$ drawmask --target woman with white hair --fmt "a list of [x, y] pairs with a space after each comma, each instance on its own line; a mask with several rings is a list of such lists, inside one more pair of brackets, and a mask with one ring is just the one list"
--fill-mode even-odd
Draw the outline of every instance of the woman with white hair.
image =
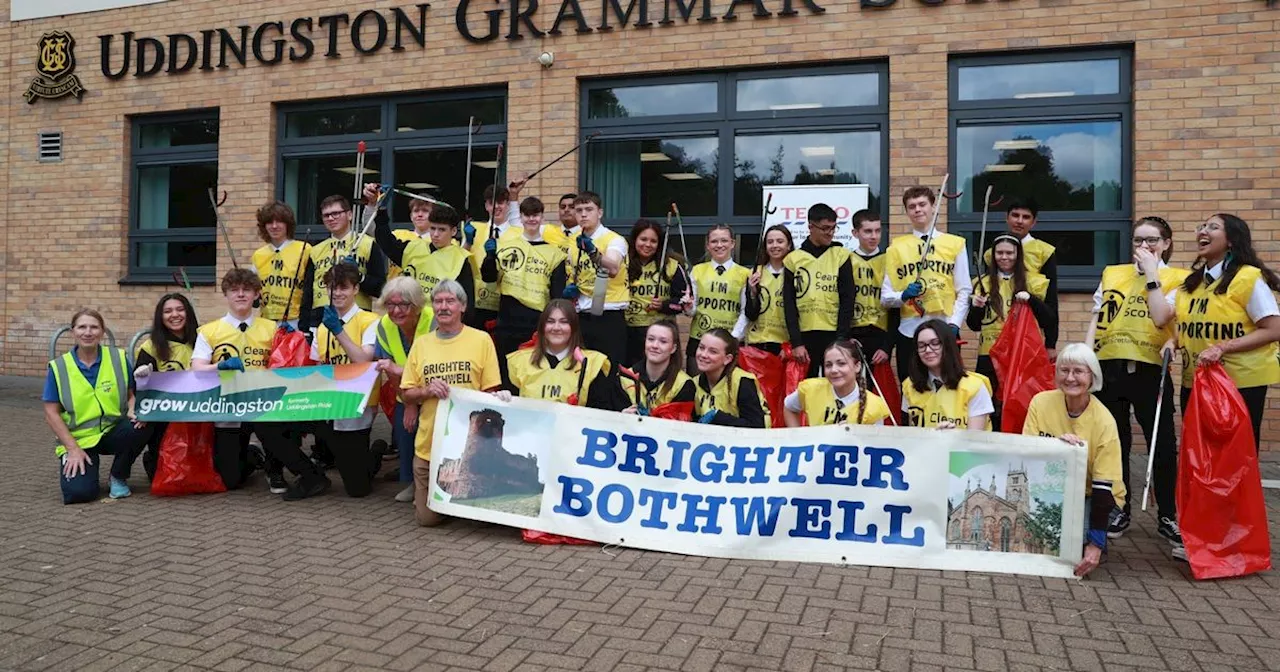
[[407, 486], [394, 498], [400, 502], [411, 502], [413, 497], [412, 461], [414, 452], [414, 426], [406, 426], [404, 422], [405, 405], [398, 392], [409, 351], [417, 337], [428, 333], [433, 317], [433, 310], [425, 305], [425, 296], [419, 282], [413, 277], [400, 275], [392, 278], [384, 286], [379, 302], [386, 313], [377, 324], [375, 354], [378, 369], [386, 376], [391, 388], [397, 390], [397, 401], [392, 420], [392, 442], [398, 453], [399, 463], [398, 480]]
[[1115, 420], [1103, 403], [1092, 395], [1102, 389], [1102, 375], [1099, 361], [1090, 347], [1082, 343], [1073, 343], [1059, 351], [1056, 366], [1056, 389], [1039, 393], [1031, 400], [1023, 428], [1024, 435], [1055, 437], [1073, 445], [1087, 445], [1086, 504], [1086, 543], [1082, 560], [1075, 569], [1076, 576], [1082, 577], [1097, 567], [1107, 543], [1107, 529], [1111, 511], [1125, 502], [1126, 493], [1121, 467], [1119, 434]]

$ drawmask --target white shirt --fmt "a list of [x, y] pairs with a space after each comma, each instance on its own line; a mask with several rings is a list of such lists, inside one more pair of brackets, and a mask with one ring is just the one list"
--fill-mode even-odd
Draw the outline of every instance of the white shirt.
[[[1270, 316], [1280, 315], [1280, 308], [1277, 304], [1275, 297], [1263, 279], [1259, 278], [1255, 282], [1246, 306], [1246, 313], [1255, 324]], [[1208, 276], [1216, 279], [1221, 277], [1225, 260], [1206, 270], [1206, 283]], [[1176, 298], [1178, 289], [1176, 287], [1166, 295], [1166, 302], [1170, 308], [1176, 309]]]
[[[1093, 304], [1092, 313], [1097, 314], [1101, 312], [1103, 300], [1103, 291], [1101, 281], [1093, 294]], [[1158, 268], [1161, 269], [1167, 268], [1167, 266], [1163, 260], [1158, 261]], [[1139, 273], [1141, 276], [1141, 270], [1139, 267]]]
[[[746, 330], [750, 324], [745, 312], [747, 296], [747, 286], [744, 287], [740, 295], [740, 313], [737, 321], [731, 333], [737, 339], [742, 340]], [[763, 283], [763, 273], [766, 272], [772, 273], [775, 277], [781, 275], [784, 271], [784, 267], [775, 267], [770, 264], [768, 264], [761, 269]], [[729, 265], [725, 264], [727, 270]]]
[[[860, 388], [855, 385], [851, 393], [845, 396], [837, 397], [837, 402], [844, 408], [857, 408], [858, 401], [860, 394]], [[784, 407], [794, 413], [800, 413], [804, 410], [800, 403], [798, 390], [792, 392], [785, 397], [784, 402]], [[884, 423], [882, 418], [873, 424], [881, 427]]]
[[[989, 415], [994, 412], [993, 399], [984, 384], [978, 391], [969, 401], [967, 407], [967, 413], [968, 417], [973, 417], [981, 415]], [[928, 384], [931, 388], [935, 386], [942, 386], [942, 380], [932, 374], [929, 374]], [[902, 411], [909, 411], [909, 403], [904, 393], [902, 400]]]
[[879, 254], [880, 250], [878, 246], [869, 251], [864, 250], [860, 247], [856, 248], [855, 251], [858, 255], [865, 259], [869, 259]]
[[[376, 344], [377, 328], [378, 322], [374, 320], [362, 333], [359, 345], [363, 348], [368, 348], [372, 349]], [[318, 327], [310, 329], [313, 336], [311, 345], [310, 356], [313, 361], [320, 362], [320, 355], [316, 335], [318, 332]], [[341, 318], [344, 324], [350, 322], [360, 312], [361, 308], [354, 304]]]
[[[198, 333], [196, 342], [193, 349], [192, 356], [192, 360], [212, 361], [212, 347], [202, 333]], [[242, 332], [247, 330], [253, 323], [255, 318], [252, 316], [243, 321], [235, 317], [230, 313], [228, 313], [222, 317], [222, 321], [234, 327], [240, 328], [243, 324]]]
[[[955, 262], [953, 273], [953, 280], [956, 296], [950, 317], [939, 314], [933, 314], [918, 316], [912, 311], [901, 311], [899, 333], [906, 337], [913, 337], [917, 327], [928, 319], [943, 318], [953, 326], [960, 327], [964, 324], [970, 305], [970, 297], [973, 291], [968, 262], [967, 245], [962, 245]], [[903, 307], [902, 292], [894, 290], [888, 272], [882, 284], [882, 305], [893, 308]], [[927, 232], [920, 232], [913, 229], [912, 233], [923, 241], [927, 236]]]
[[[602, 256], [612, 253], [620, 260], [625, 260], [628, 252], [626, 240], [621, 236], [616, 236], [606, 248], [598, 250]], [[592, 293], [589, 288], [582, 288], [577, 301], [577, 309], [579, 313], [589, 312], [592, 306], [593, 300]], [[629, 303], [630, 300], [618, 302], [605, 302], [604, 310], [625, 310]], [[600, 238], [610, 231], [601, 223], [589, 237], [594, 242], [598, 242]], [[570, 250], [570, 264], [577, 260], [577, 256], [581, 251]], [[620, 268], [618, 273], [626, 273], [626, 268]]]

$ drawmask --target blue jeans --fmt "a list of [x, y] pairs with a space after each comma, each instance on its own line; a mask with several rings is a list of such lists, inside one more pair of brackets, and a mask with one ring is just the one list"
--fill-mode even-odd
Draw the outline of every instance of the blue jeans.
[[398, 452], [399, 466], [398, 478], [401, 483], [413, 483], [413, 460], [415, 445], [416, 426], [414, 431], [406, 430], [403, 425], [404, 409], [404, 403], [397, 403], [392, 420], [392, 442]]
[[64, 458], [59, 458], [59, 478], [64, 505], [95, 501], [100, 495], [99, 468], [103, 454], [114, 456], [110, 471], [110, 476], [124, 481], [128, 479], [133, 463], [140, 455], [155, 430], [154, 426], [148, 425], [141, 429], [136, 429], [129, 420], [123, 419], [106, 434], [97, 445], [85, 451], [91, 457], [82, 474], [68, 478], [62, 472]]

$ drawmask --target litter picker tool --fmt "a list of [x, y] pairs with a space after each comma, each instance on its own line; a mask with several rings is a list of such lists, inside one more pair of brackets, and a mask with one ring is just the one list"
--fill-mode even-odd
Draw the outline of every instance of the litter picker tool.
[[391, 189], [394, 193], [402, 195], [412, 199], [427, 202], [433, 204], [452, 208], [452, 206], [442, 201], [418, 194], [397, 188]]
[[[303, 270], [310, 254], [309, 249], [311, 237], [311, 229], [308, 229], [304, 238], [302, 254], [299, 261], [292, 278], [292, 282], [287, 300], [283, 308], [281, 322], [285, 322], [289, 320], [289, 313], [292, 303], [292, 298], [297, 285], [303, 282], [303, 278], [298, 277], [299, 273]], [[301, 315], [299, 314], [296, 319], [300, 319]]]
[[503, 153], [503, 143], [499, 142], [497, 146], [494, 163], [493, 196], [492, 208], [490, 214], [489, 239], [498, 239], [498, 231], [499, 223], [497, 222], [498, 200], [498, 186], [500, 170], [500, 164]]
[[586, 135], [585, 138], [572, 148], [553, 160], [542, 166], [522, 180], [526, 184], [539, 174], [557, 163], [572, 154], [591, 141], [600, 135], [600, 130]]
[[998, 206], [1003, 200], [1003, 196], [998, 197], [994, 202], [991, 198], [993, 189], [993, 185], [988, 185], [985, 193], [983, 214], [981, 227], [980, 240], [977, 252], [976, 261], [976, 265], [978, 269], [978, 277], [984, 277], [985, 245], [985, 237], [987, 229], [988, 216], [990, 208], [994, 206]]
[[1170, 365], [1171, 350], [1164, 350], [1162, 358], [1162, 365], [1159, 391], [1157, 397], [1150, 442], [1148, 446], [1148, 456], [1145, 483], [1142, 499], [1142, 512], [1147, 510], [1153, 475], [1155, 454], [1160, 427], [1160, 421], [1166, 381]]
[[348, 253], [352, 256], [357, 256], [360, 244], [371, 228], [374, 224], [378, 211], [390, 190], [389, 185], [381, 185], [373, 203], [366, 203], [362, 209], [362, 213], [365, 219], [361, 223], [361, 227], [358, 234], [355, 239], [353, 247]]
[[[762, 250], [765, 246], [766, 233], [768, 226], [768, 216], [776, 212], [776, 207], [771, 206], [774, 193], [770, 192], [767, 197], [763, 208], [762, 221], [759, 239], [759, 245]], [[757, 263], [753, 265], [752, 273], [754, 274], [758, 269], [760, 256], [757, 253]]]
[[[681, 243], [682, 251], [684, 258], [684, 263], [689, 263], [689, 258], [681, 214], [676, 203], [672, 201], [669, 215], [674, 214], [676, 221]], [[678, 264], [678, 268], [686, 282], [686, 293], [692, 291], [692, 281], [687, 269], [682, 264]]]
[[657, 260], [657, 270], [655, 280], [655, 298], [660, 296], [662, 276], [665, 270], [667, 258], [668, 247], [671, 235], [671, 223], [672, 215], [670, 211], [667, 213], [666, 224], [663, 236], [663, 243], [660, 255]]
[[364, 141], [357, 142], [357, 152], [354, 176], [353, 195], [351, 200], [353, 212], [353, 222], [358, 222], [362, 221], [362, 210], [361, 205], [363, 201], [362, 193], [364, 185], [366, 164], [366, 153], [367, 147]]
[[[877, 380], [872, 369], [872, 365], [870, 359], [866, 357], [859, 341], [855, 339], [849, 339], [857, 350], [862, 363], [862, 373], [865, 378], [869, 380], [877, 395], [883, 400], [885, 397]], [[893, 426], [898, 426], [898, 422], [895, 414], [896, 409], [890, 409], [889, 420]]]
[[213, 187], [208, 190], [209, 199], [214, 210], [217, 225], [222, 234], [226, 246], [232, 263], [234, 268], [239, 268], [229, 234], [222, 208], [227, 198], [227, 192], [223, 191], [220, 196]]
[[465, 226], [471, 223], [470, 207], [471, 177], [471, 172], [473, 157], [473, 135], [478, 132], [482, 125], [474, 116], [469, 117], [465, 174], [464, 197], [463, 208], [461, 212], [463, 225], [459, 227], [457, 234], [458, 240], [463, 240]]
[[189, 280], [185, 267], [180, 267], [172, 273], [172, 277], [175, 283], [180, 287], [184, 288], [188, 292], [192, 291], [192, 286]]

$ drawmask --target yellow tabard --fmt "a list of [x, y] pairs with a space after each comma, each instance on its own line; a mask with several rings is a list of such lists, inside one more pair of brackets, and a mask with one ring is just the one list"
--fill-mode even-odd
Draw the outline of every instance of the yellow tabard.
[[[847, 406], [839, 403], [831, 383], [824, 378], [813, 378], [802, 381], [797, 388], [801, 404], [809, 426], [844, 424], [858, 424], [859, 402]], [[873, 425], [890, 417], [891, 412], [884, 400], [873, 392], [866, 391], [865, 408], [862, 412], [861, 425]]]
[[780, 271], [776, 275], [765, 265], [760, 270], [761, 276], [759, 285], [760, 299], [760, 313], [757, 319], [750, 323], [744, 338], [748, 344], [778, 344], [790, 342], [786, 325], [783, 304], [783, 280], [786, 272]]
[[936, 392], [932, 391], [918, 392], [909, 379], [903, 381], [902, 386], [903, 397], [908, 404], [907, 425], [917, 427], [935, 427], [943, 422], [951, 422], [960, 428], [968, 428], [968, 403], [984, 387], [990, 395], [990, 381], [984, 376], [974, 372], [967, 372], [955, 391], [944, 386]]
[[221, 319], [202, 325], [198, 330], [212, 348], [211, 362], [216, 364], [232, 357], [240, 357], [246, 370], [267, 368], [272, 343], [277, 326], [275, 322], [261, 318], [254, 318], [245, 332]]
[[[1105, 267], [1101, 281], [1102, 303], [1095, 332], [1094, 348], [1100, 360], [1129, 360], [1159, 365], [1162, 360], [1160, 349], [1173, 335], [1174, 329], [1172, 323], [1163, 328], [1156, 327], [1149, 314], [1146, 287], [1147, 277], [1138, 273], [1133, 263]], [[1163, 267], [1159, 272], [1162, 294], [1166, 294], [1182, 283], [1188, 274], [1187, 270]]]
[[630, 298], [626, 312], [627, 326], [636, 327], [648, 326], [668, 316], [660, 312], [647, 310], [652, 299], [658, 297], [664, 301], [669, 297], [671, 284], [669, 279], [677, 273], [678, 263], [673, 259], [667, 258], [666, 273], [660, 275], [657, 271], [657, 262], [655, 258], [642, 266], [639, 278], [630, 284]]
[[[422, 288], [426, 302], [430, 304], [430, 293], [441, 280], [455, 280], [470, 258], [468, 252], [460, 246], [452, 244], [439, 250], [432, 251], [429, 239], [416, 239], [410, 241], [402, 256], [403, 267], [402, 273], [417, 280]], [[464, 287], [469, 299], [475, 291], [475, 287]], [[478, 274], [472, 277], [478, 279]]]
[[252, 262], [262, 283], [262, 305], [259, 313], [264, 318], [279, 321], [283, 319], [297, 319], [300, 315], [306, 269], [302, 261], [305, 255], [309, 255], [311, 248], [304, 243], [294, 240], [287, 243], [279, 251], [269, 244], [261, 247], [252, 255]]
[[608, 375], [611, 363], [604, 354], [591, 350], [583, 350], [585, 369], [570, 357], [563, 359], [553, 368], [549, 366], [545, 355], [539, 365], [535, 367], [531, 357], [533, 349], [521, 349], [507, 355], [508, 372], [512, 385], [518, 388], [521, 397], [566, 403], [571, 395], [578, 394], [578, 406], [587, 406], [590, 385], [599, 375]]
[[[1012, 308], [1014, 290], [1012, 278], [1000, 278], [998, 285], [1003, 305], [1003, 316], [997, 315], [991, 302], [986, 305], [983, 316], [982, 329], [979, 336], [979, 355], [987, 355], [1000, 334]], [[1047, 278], [1039, 274], [1028, 271], [1026, 277], [1028, 292], [1038, 299], [1044, 300], [1049, 282]], [[988, 295], [990, 291], [985, 288], [989, 278], [985, 276], [973, 280], [976, 293]]]
[[550, 284], [552, 273], [566, 258], [564, 252], [554, 244], [530, 244], [521, 233], [511, 236], [504, 235], [500, 241], [497, 254], [499, 274], [497, 285], [502, 296], [511, 296], [530, 309], [540, 311], [544, 309], [550, 298]]
[[[924, 294], [919, 298], [927, 316], [951, 315], [956, 296], [955, 283], [953, 276], [958, 258], [966, 243], [960, 236], [936, 232], [928, 259], [923, 262], [923, 271], [918, 274], [925, 245], [925, 241], [913, 233], [900, 236], [894, 240], [887, 252], [885, 270], [895, 291], [901, 292], [919, 276], [924, 285]], [[918, 312], [905, 304], [902, 312], [903, 318], [917, 316]]]
[[855, 293], [854, 314], [852, 328], [872, 326], [888, 331], [888, 312], [881, 302], [881, 297], [887, 253], [881, 252], [870, 258], [865, 258], [855, 252], [850, 255], [854, 279]]
[[[569, 263], [572, 267], [569, 279], [578, 286], [582, 296], [589, 297], [593, 295], [596, 279], [596, 268], [589, 256], [576, 248], [576, 235], [568, 253]], [[625, 255], [621, 262], [621, 267], [617, 275], [607, 279], [605, 304], [627, 303], [631, 300], [626, 271], [626, 260]], [[603, 256], [613, 240], [622, 238], [619, 234], [607, 229], [604, 234], [593, 242]]]
[[[1036, 273], [1041, 273], [1045, 263], [1054, 254], [1056, 247], [1040, 239], [1033, 238], [1022, 243], [1024, 255], [1024, 265], [1027, 270]], [[989, 267], [992, 262], [992, 252], [989, 248], [984, 254], [984, 264]]]
[[850, 251], [842, 246], [831, 246], [817, 259], [801, 248], [791, 252], [784, 260], [784, 267], [792, 273], [794, 277], [799, 324], [801, 332], [820, 331], [836, 331], [839, 308], [838, 283], [838, 271], [850, 257]]
[[150, 338], [146, 338], [138, 347], [138, 352], [146, 352], [157, 361], [157, 371], [178, 371], [189, 370], [193, 347], [188, 344], [173, 341], [169, 341], [169, 358], [161, 361]]
[[[331, 237], [312, 246], [310, 252], [314, 270], [313, 297], [313, 307], [320, 308], [329, 305], [328, 291], [323, 281], [325, 273], [349, 254], [355, 244], [356, 236], [353, 232], [342, 238]], [[368, 262], [374, 245], [373, 236], [369, 235], [361, 238], [356, 254], [357, 266], [362, 277], [366, 274]], [[356, 304], [367, 310], [371, 309], [373, 302], [371, 298], [360, 291], [356, 297]]]
[[[1246, 312], [1246, 308], [1255, 283], [1262, 276], [1258, 268], [1249, 265], [1240, 268], [1225, 294], [1213, 293], [1221, 279], [1209, 285], [1201, 284], [1194, 293], [1179, 288], [1176, 297], [1176, 314], [1179, 344], [1183, 357], [1183, 387], [1191, 386], [1193, 380], [1196, 362], [1200, 353], [1211, 345], [1245, 336], [1258, 329]], [[1273, 342], [1253, 350], [1222, 355], [1223, 366], [1239, 388], [1246, 388], [1270, 385], [1280, 382], [1280, 363], [1277, 359], [1277, 344]]]
[[[408, 242], [419, 239], [429, 241], [429, 237], [425, 236], [419, 236], [414, 230], [396, 229], [391, 232], [397, 240]], [[403, 268], [395, 264], [388, 260], [388, 279], [404, 274]]]
[[633, 401], [636, 405], [651, 409], [673, 401], [686, 385], [693, 379], [682, 371], [678, 371], [676, 377], [670, 388], [664, 391], [664, 385], [658, 385], [652, 390], [646, 390], [644, 385], [625, 375], [618, 376], [627, 398]]
[[746, 268], [736, 264], [720, 275], [717, 271], [717, 264], [713, 262], [705, 262], [694, 266], [691, 272], [692, 281], [695, 287], [696, 301], [695, 311], [690, 328], [690, 337], [696, 340], [712, 329], [721, 328], [732, 331], [741, 311], [741, 294], [751, 272]]
[[743, 380], [752, 380], [759, 397], [759, 403], [765, 418], [764, 428], [772, 428], [770, 408], [763, 398], [758, 380], [754, 375], [734, 366], [728, 375], [723, 375], [710, 390], [706, 390], [695, 381], [695, 419], [714, 409], [741, 418], [737, 404], [739, 389]]

